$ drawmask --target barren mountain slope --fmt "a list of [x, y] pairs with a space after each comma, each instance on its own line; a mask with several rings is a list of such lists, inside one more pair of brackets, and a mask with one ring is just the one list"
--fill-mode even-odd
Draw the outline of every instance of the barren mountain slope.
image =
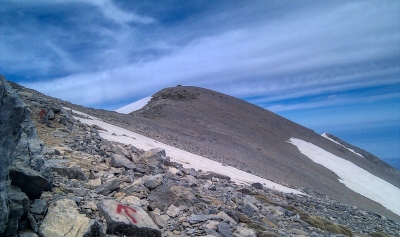
[[398, 171], [388, 166], [383, 161], [365, 159], [349, 151], [345, 148], [315, 133], [311, 130], [301, 126], [266, 110], [238, 99], [217, 92], [195, 87], [176, 87], [165, 89], [155, 94], [149, 104], [142, 109], [128, 115], [121, 114], [109, 111], [92, 109], [66, 102], [63, 105], [98, 117], [105, 121], [125, 128], [179, 148], [246, 170], [265, 178], [296, 188], [303, 187], [322, 193], [342, 202], [376, 212], [400, 222], [400, 217], [387, 210], [380, 205], [352, 191], [339, 182], [337, 176], [331, 171], [313, 162], [307, 157], [301, 154], [297, 147], [287, 142], [292, 137], [310, 142], [334, 154], [350, 161], [377, 176], [399, 187], [400, 176]]
[[218, 160], [239, 168], [248, 170], [263, 177], [296, 187], [304, 187], [319, 191], [336, 199], [352, 205], [360, 205], [366, 208], [377, 211], [386, 211], [379, 205], [350, 190], [338, 181], [338, 177], [332, 172], [301, 154], [295, 146], [287, 142], [292, 137], [310, 142], [338, 156], [348, 160], [360, 167], [398, 187], [400, 186], [400, 176], [398, 171], [388, 166], [383, 161], [366, 159], [359, 156], [308, 129], [264, 109], [236, 98], [202, 88], [182, 87], [167, 88], [155, 94], [149, 104], [142, 109], [131, 114], [130, 123], [141, 123], [154, 128], [161, 133], [160, 137], [167, 137], [172, 133], [178, 141], [173, 143], [181, 143], [196, 144], [197, 150], [192, 148], [194, 152], [208, 154], [209, 158]]

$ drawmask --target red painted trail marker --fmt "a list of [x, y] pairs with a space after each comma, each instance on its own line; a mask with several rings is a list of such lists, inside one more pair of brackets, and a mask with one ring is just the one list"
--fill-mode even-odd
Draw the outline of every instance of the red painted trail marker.
[[136, 210], [128, 206], [125, 206], [121, 204], [118, 204], [117, 207], [117, 213], [120, 214], [121, 214], [122, 210], [124, 210], [127, 217], [128, 216], [134, 224], [137, 224], [137, 222], [135, 218], [129, 213], [131, 212], [136, 213]]

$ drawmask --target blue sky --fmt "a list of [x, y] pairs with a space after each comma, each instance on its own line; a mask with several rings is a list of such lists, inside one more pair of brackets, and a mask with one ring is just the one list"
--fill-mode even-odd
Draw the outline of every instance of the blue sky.
[[58, 98], [87, 106], [112, 110], [152, 94], [164, 88], [178, 84], [199, 86], [219, 91], [243, 99], [272, 111], [321, 133], [329, 132], [382, 158], [400, 158], [400, 1], [185, 1], [54, 0], [0, 0], [0, 73], [8, 79]]

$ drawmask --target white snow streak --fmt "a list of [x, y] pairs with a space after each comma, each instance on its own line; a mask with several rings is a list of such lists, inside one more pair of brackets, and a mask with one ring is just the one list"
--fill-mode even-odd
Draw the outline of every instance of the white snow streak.
[[116, 110], [115, 111], [119, 113], [128, 114], [134, 111], [136, 111], [144, 107], [152, 98], [153, 97], [149, 96], [142, 99], [127, 105], [120, 108]]
[[359, 167], [351, 162], [326, 151], [311, 143], [295, 138], [291, 138], [289, 142], [296, 146], [300, 152], [308, 157], [313, 161], [331, 170], [339, 177], [339, 181], [352, 190], [380, 204], [394, 213], [400, 216], [400, 189], [384, 180]]
[[356, 152], [352, 149], [348, 148], [342, 144], [336, 141], [329, 137], [328, 137], [326, 133], [322, 133], [324, 134], [321, 134], [321, 136], [339, 145], [340, 145], [353, 153], [359, 156], [364, 158], [362, 155]]
[[78, 114], [87, 116], [87, 120], [79, 117], [73, 117], [78, 120], [79, 120], [83, 123], [90, 125], [96, 125], [108, 131], [103, 131], [99, 130], [99, 135], [103, 138], [112, 141], [119, 142], [125, 144], [130, 144], [140, 149], [147, 150], [145, 151], [155, 148], [160, 148], [165, 149], [167, 156], [169, 156], [173, 162], [177, 162], [183, 165], [184, 168], [193, 168], [197, 170], [210, 171], [225, 175], [231, 177], [231, 180], [239, 184], [244, 184], [251, 185], [252, 183], [259, 182], [268, 188], [286, 193], [289, 193], [305, 195], [304, 193], [284, 186], [248, 173], [230, 166], [225, 166], [220, 163], [198, 155], [193, 154], [165, 144], [144, 136], [116, 126], [107, 123], [99, 119], [65, 107], [65, 109], [70, 110]]

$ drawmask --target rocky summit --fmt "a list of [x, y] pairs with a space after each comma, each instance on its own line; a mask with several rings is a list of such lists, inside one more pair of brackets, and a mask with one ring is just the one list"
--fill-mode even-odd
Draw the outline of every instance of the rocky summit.
[[[0, 162], [0, 236], [48, 237], [65, 236], [171, 236], [265, 237], [278, 236], [400, 236], [400, 225], [398, 220], [359, 205], [349, 205], [310, 187], [296, 187], [303, 195], [294, 194], [266, 188], [262, 183], [242, 184], [233, 181], [227, 175], [190, 168], [176, 162], [161, 147], [144, 150], [132, 145], [109, 140], [101, 136], [106, 129], [97, 125], [90, 125], [81, 121], [89, 118], [89, 114], [103, 120], [126, 128], [131, 126], [118, 113], [89, 109], [50, 97], [0, 78]], [[166, 135], [157, 128], [145, 128], [146, 124], [137, 124], [134, 130], [142, 130], [142, 134], [154, 137]], [[183, 97], [172, 93], [159, 95], [173, 101], [195, 100], [196, 94]], [[160, 111], [153, 113], [143, 111], [144, 115], [157, 120], [164, 116]], [[181, 143], [188, 149], [196, 150], [194, 145]], [[181, 138], [177, 135], [171, 142], [179, 142]]]

